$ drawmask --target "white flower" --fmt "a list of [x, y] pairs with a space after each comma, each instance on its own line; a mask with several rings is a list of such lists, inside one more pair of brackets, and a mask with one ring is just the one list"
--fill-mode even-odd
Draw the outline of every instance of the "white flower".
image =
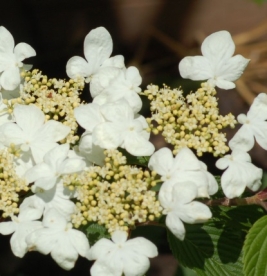
[[65, 138], [70, 131], [70, 127], [66, 126], [59, 122], [52, 120], [45, 122], [45, 116], [43, 112], [37, 107], [33, 105], [16, 105], [13, 112], [16, 124], [14, 123], [6, 123], [1, 126], [0, 125], [1, 141], [4, 145], [9, 146], [12, 142], [16, 145], [20, 145], [22, 151], [27, 151], [30, 149], [35, 162], [39, 163], [43, 161], [43, 157], [50, 149], [54, 148], [57, 144], [56, 142], [61, 140]]
[[184, 222], [191, 224], [198, 223], [202, 223], [206, 221], [212, 217], [212, 214], [207, 206], [199, 202], [192, 200], [197, 197], [197, 186], [192, 182], [185, 182], [178, 185], [173, 185], [172, 181], [166, 181], [162, 186], [159, 193], [159, 200], [161, 204], [164, 209], [163, 213], [167, 214], [166, 221], [166, 225], [170, 230], [178, 239], [183, 240], [185, 236], [185, 229], [183, 223]]
[[[130, 154], [137, 156], [150, 155], [154, 152], [154, 145], [148, 141], [150, 136], [146, 129], [148, 125], [144, 117], [139, 115], [135, 115], [134, 112], [126, 100], [122, 99], [113, 103], [105, 104], [101, 106], [95, 103], [79, 106], [74, 111], [75, 117], [77, 121], [82, 127], [86, 129], [86, 133], [84, 133], [80, 146], [80, 150], [91, 154], [92, 157], [99, 152], [99, 149], [94, 149], [93, 144], [104, 149], [115, 149], [119, 147], [125, 148]], [[101, 164], [101, 160], [99, 160]]]
[[45, 154], [44, 159], [43, 157], [44, 162], [38, 164], [26, 172], [25, 177], [30, 184], [35, 181], [34, 185], [45, 190], [48, 190], [54, 187], [60, 180], [60, 176], [65, 174], [69, 174], [81, 171], [85, 168], [86, 164], [81, 158], [67, 158], [69, 150], [69, 144], [64, 144], [62, 145], [58, 145], [54, 148]]
[[203, 162], [199, 161], [191, 150], [187, 148], [182, 148], [174, 159], [173, 155], [170, 149], [166, 148], [162, 148], [156, 152], [152, 155], [149, 161], [148, 167], [152, 170], [156, 171], [161, 177], [162, 181], [173, 181], [177, 184], [181, 182], [183, 183], [187, 181], [194, 182], [198, 188], [198, 197], [207, 197], [216, 193], [218, 189], [218, 185], [215, 179], [207, 170], [207, 166]]
[[89, 243], [86, 237], [82, 232], [78, 230], [72, 229], [72, 225], [61, 215], [54, 209], [49, 209], [45, 215], [43, 221], [43, 228], [38, 229], [27, 236], [26, 241], [30, 250], [35, 250], [41, 253], [46, 255], [50, 253], [52, 257], [58, 264], [58, 265], [64, 269], [69, 270], [74, 267], [76, 261], [78, 257], [78, 255], [85, 256], [89, 249]]
[[226, 155], [218, 160], [217, 160], [216, 164], [217, 168], [222, 170], [226, 169], [226, 171], [222, 174], [221, 179], [221, 183], [224, 194], [229, 198], [234, 198], [240, 196], [244, 191], [246, 187], [250, 188], [252, 191], [256, 191], [261, 187], [262, 169], [258, 168], [251, 163], [251, 159], [248, 153], [242, 151], [238, 149], [234, 149], [231, 155]]
[[36, 55], [35, 50], [29, 45], [25, 43], [20, 43], [15, 46], [14, 44], [14, 40], [11, 34], [5, 27], [1, 26], [0, 29], [0, 73], [3, 72], [0, 76], [0, 87], [2, 86], [6, 90], [13, 90], [19, 85], [20, 81], [20, 70], [23, 66], [22, 61], [26, 58], [28, 58]]
[[31, 189], [34, 195], [28, 197], [25, 203], [26, 206], [31, 208], [36, 209], [35, 212], [44, 214], [50, 209], [55, 209], [62, 215], [68, 219], [75, 211], [76, 206], [73, 201], [69, 199], [74, 196], [72, 194], [67, 187], [65, 188], [61, 180], [59, 183], [49, 190], [45, 190], [40, 188], [33, 185]]
[[4, 235], [8, 235], [13, 233], [13, 234], [10, 240], [11, 248], [14, 255], [22, 258], [27, 252], [27, 245], [25, 240], [27, 235], [31, 233], [33, 231], [37, 229], [42, 227], [42, 223], [39, 221], [34, 221], [40, 217], [40, 213], [34, 212], [30, 212], [27, 210], [22, 209], [24, 208], [20, 208], [20, 212], [18, 216], [19, 217], [14, 216], [12, 217], [12, 221], [0, 223], [0, 233]]
[[242, 124], [241, 128], [237, 131], [233, 138], [229, 141], [229, 145], [231, 149], [239, 149], [244, 151], [248, 151], [252, 149], [255, 143], [254, 136], [257, 142], [263, 149], [267, 150], [267, 121], [266, 123], [267, 117], [267, 93], [260, 93], [254, 100], [247, 115], [243, 114], [238, 115], [237, 119], [240, 124]]
[[233, 56], [235, 50], [235, 46], [233, 41], [229, 32], [225, 31], [220, 31], [212, 34], [205, 39], [202, 44], [201, 49], [203, 56], [186, 57], [181, 61], [179, 65], [179, 69], [180, 73], [183, 78], [188, 78], [194, 80], [207, 80], [208, 78], [208, 83], [213, 86], [217, 86], [223, 89], [230, 89], [235, 88], [235, 84], [233, 82], [241, 76], [249, 61], [249, 60], [240, 55]]
[[150, 155], [154, 152], [154, 148], [153, 144], [148, 141], [150, 136], [146, 129], [148, 125], [144, 117], [139, 115], [135, 116], [135, 115], [132, 109], [126, 101], [122, 99], [114, 103], [106, 104], [100, 107], [101, 112], [104, 117], [106, 121], [96, 126], [93, 131], [93, 143], [105, 149], [115, 149], [119, 147], [125, 148], [129, 153], [135, 156], [143, 156]]
[[92, 276], [122, 276], [122, 274], [126, 276], [143, 276], [149, 267], [149, 262], [148, 258], [152, 258], [157, 256], [158, 252], [156, 246], [151, 242], [144, 238], [140, 237], [128, 240], [127, 239], [128, 234], [123, 231], [115, 231], [111, 236], [112, 241], [104, 238], [95, 243], [88, 252], [87, 257], [90, 260], [96, 260], [90, 271]]
[[125, 99], [131, 107], [135, 113], [139, 112], [142, 106], [142, 102], [140, 96], [136, 93], [141, 92], [140, 84], [141, 86], [142, 79], [138, 70], [136, 67], [131, 66], [130, 68], [120, 70], [120, 73], [114, 78], [110, 81], [108, 86], [98, 95], [94, 98], [93, 102], [98, 103], [96, 104], [102, 105], [108, 103], [114, 102], [121, 99]]
[[86, 60], [80, 57], [76, 56], [72, 57], [68, 62], [66, 67], [67, 75], [71, 78], [82, 77], [87, 78], [87, 81], [90, 81], [103, 67], [109, 67], [124, 68], [124, 60], [122, 56], [116, 56], [112, 58], [109, 58], [111, 54], [113, 46], [112, 39], [108, 31], [103, 27], [99, 27], [89, 32], [84, 41], [84, 53]]

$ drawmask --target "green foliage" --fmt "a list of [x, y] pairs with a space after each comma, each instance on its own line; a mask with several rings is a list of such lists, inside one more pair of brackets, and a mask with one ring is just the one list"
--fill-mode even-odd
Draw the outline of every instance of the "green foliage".
[[243, 257], [244, 265], [244, 272], [246, 276], [260, 276], [267, 275], [267, 264], [266, 260], [267, 246], [267, 216], [264, 216], [258, 220], [252, 227], [248, 233], [244, 246], [244, 259]]
[[127, 164], [130, 165], [137, 165], [147, 167], [150, 157], [148, 156], [134, 156], [128, 153], [125, 149], [119, 148], [119, 150], [127, 159]]
[[222, 207], [213, 208], [214, 218], [205, 224], [185, 225], [186, 229], [186, 236], [184, 241], [179, 240], [170, 232], [168, 232], [168, 240], [173, 254], [183, 266], [188, 267], [196, 271], [197, 275], [210, 276], [243, 276], [242, 249], [246, 234], [255, 221], [264, 215], [263, 210], [257, 206], [241, 206], [232, 208], [226, 207], [220, 208]]
[[102, 238], [105, 238], [110, 239], [110, 235], [107, 231], [107, 229], [103, 226], [96, 223], [89, 223], [91, 224], [87, 225], [81, 229], [86, 235], [88, 239], [91, 246], [96, 243], [96, 242]]

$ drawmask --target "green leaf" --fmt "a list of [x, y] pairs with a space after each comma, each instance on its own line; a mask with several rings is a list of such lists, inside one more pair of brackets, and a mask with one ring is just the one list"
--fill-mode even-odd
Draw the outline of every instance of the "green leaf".
[[90, 223], [90, 224], [83, 227], [82, 231], [86, 233], [88, 239], [91, 246], [95, 243], [102, 238], [105, 238], [110, 239], [111, 236], [110, 235], [105, 227], [96, 223]]
[[170, 232], [168, 232], [168, 238], [171, 249], [174, 255], [183, 266], [188, 267], [195, 270], [198, 275], [213, 276], [239, 276], [243, 275], [242, 253], [242, 249], [246, 234], [251, 226], [259, 217], [263, 216], [263, 212], [261, 208], [257, 206], [240, 206], [238, 207], [225, 207], [219, 208], [217, 207], [212, 209], [214, 218], [205, 224], [185, 225], [186, 231], [186, 236], [184, 241], [179, 240]]
[[267, 216], [264, 216], [258, 220], [252, 227], [248, 233], [245, 241], [244, 248], [244, 256], [243, 260], [244, 264], [244, 272], [246, 276], [260, 276], [267, 275], [267, 264], [266, 260], [267, 254]]
[[127, 160], [127, 164], [130, 165], [137, 165], [147, 167], [150, 157], [148, 156], [134, 156], [128, 153], [125, 149], [119, 148], [119, 151], [125, 156]]

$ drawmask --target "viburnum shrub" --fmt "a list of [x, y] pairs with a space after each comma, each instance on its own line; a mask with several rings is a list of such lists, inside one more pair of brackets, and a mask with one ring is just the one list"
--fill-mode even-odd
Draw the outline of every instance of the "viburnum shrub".
[[[224, 116], [219, 112], [215, 88], [228, 89], [236, 88], [234, 82], [241, 76], [249, 61], [240, 55], [234, 55], [235, 46], [230, 34], [226, 30], [213, 33], [204, 40], [201, 49], [203, 56], [186, 57], [178, 64], [181, 77], [203, 82], [197, 90], [186, 95], [180, 88], [161, 87], [151, 84], [144, 91], [140, 87], [142, 79], [137, 68], [133, 66], [125, 68], [123, 55], [111, 57], [113, 45], [109, 32], [103, 26], [90, 31], [84, 41], [84, 58], [77, 56], [70, 58], [66, 65], [67, 79], [49, 78], [39, 70], [23, 63], [25, 59], [36, 55], [35, 50], [26, 43], [15, 44], [12, 36], [5, 27], [0, 27], [0, 208], [1, 215], [0, 234], [11, 235], [10, 243], [13, 254], [21, 258], [29, 251], [38, 251], [43, 254], [50, 254], [57, 264], [68, 271], [73, 268], [79, 255], [92, 261], [90, 272], [92, 276], [143, 276], [150, 267], [149, 259], [158, 256], [157, 246], [144, 237], [131, 237], [133, 230], [150, 225], [166, 228], [170, 249], [181, 265], [193, 269], [200, 275], [248, 275], [259, 276], [266, 275], [267, 267], [265, 252], [267, 248], [267, 194], [262, 183], [263, 170], [252, 164], [249, 152], [256, 142], [267, 151], [267, 93], [261, 93], [256, 97], [247, 114], [240, 114], [236, 119], [231, 113]], [[208, 170], [207, 165], [197, 158], [210, 153], [217, 158], [216, 167], [223, 171], [221, 176], [213, 176]], [[149, 140], [151, 133], [162, 135], [169, 146], [157, 150]], [[142, 105], [141, 94], [150, 101], [151, 117], [145, 118], [139, 114]], [[223, 130], [227, 127], [234, 128], [238, 123], [242, 125], [229, 142]], [[81, 102], [80, 93], [88, 93], [87, 82], [93, 103]], [[78, 135], [78, 127], [84, 130], [82, 135]]]

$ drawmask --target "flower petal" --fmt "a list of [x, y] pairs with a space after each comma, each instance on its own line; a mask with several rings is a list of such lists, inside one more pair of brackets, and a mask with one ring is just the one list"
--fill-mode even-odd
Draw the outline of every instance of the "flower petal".
[[93, 129], [99, 124], [105, 121], [101, 113], [100, 112], [100, 107], [99, 105], [95, 103], [90, 103], [92, 104], [81, 105], [78, 107], [74, 109], [74, 114], [76, 119], [80, 126], [82, 126], [86, 131], [93, 132]]
[[252, 131], [250, 126], [248, 124], [244, 124], [236, 133], [233, 138], [229, 141], [229, 146], [232, 150], [235, 149], [239, 149], [244, 151], [248, 151], [252, 149], [255, 143], [253, 131]]
[[5, 27], [1, 26], [0, 29], [0, 51], [1, 55], [7, 53], [12, 53], [14, 48], [14, 40], [12, 35], [11, 34]]
[[124, 130], [121, 126], [120, 124], [110, 123], [111, 122], [106, 122], [101, 124], [96, 127], [95, 128], [93, 132], [93, 143], [105, 149], [115, 149], [119, 147], [122, 143], [124, 140]]
[[194, 80], [206, 80], [213, 77], [213, 73], [211, 65], [209, 61], [206, 57], [200, 56], [196, 56], [194, 57], [187, 57], [183, 58], [179, 64], [179, 71], [182, 78], [186, 78]]
[[153, 144], [141, 136], [139, 133], [135, 132], [130, 132], [125, 136], [124, 141], [124, 146], [127, 151], [131, 154], [135, 156], [148, 156], [152, 155], [155, 150], [155, 148]]
[[14, 49], [14, 52], [18, 61], [22, 61], [27, 58], [34, 56], [36, 56], [36, 52], [29, 44], [25, 43], [20, 43], [16, 45]]
[[66, 67], [66, 72], [68, 76], [68, 77], [76, 79], [74, 78], [78, 77], [87, 77], [91, 75], [91, 68], [88, 63], [85, 59], [78, 56], [74, 56], [68, 60]]
[[1, 222], [0, 225], [0, 233], [3, 235], [9, 235], [15, 231], [16, 231], [16, 223], [12, 221], [7, 221], [9, 222]]
[[148, 164], [149, 169], [152, 170], [156, 171], [159, 175], [164, 176], [169, 173], [172, 169], [173, 165], [173, 159], [174, 161], [173, 155], [170, 149], [164, 147], [154, 153], [151, 157]]
[[184, 205], [181, 207], [179, 207], [179, 216], [181, 220], [187, 223], [193, 224], [196, 223], [203, 223], [205, 222], [212, 217], [212, 214], [210, 210], [207, 206], [202, 203], [194, 201]]
[[168, 214], [166, 218], [166, 225], [169, 229], [178, 239], [183, 240], [184, 240], [185, 234], [185, 230], [184, 225], [181, 220], [180, 221], [179, 215], [174, 212], [172, 212]]
[[86, 58], [89, 63], [97, 57], [97, 61], [95, 65], [94, 64], [94, 68], [93, 72], [107, 59], [109, 58], [112, 52], [113, 45], [111, 36], [107, 30], [103, 27], [98, 27], [98, 28], [91, 30], [87, 36], [85, 37], [84, 44], [84, 54]]
[[17, 87], [20, 83], [20, 72], [18, 67], [11, 67], [7, 69], [1, 74], [0, 79], [0, 85], [6, 90], [13, 90], [17, 88]]
[[202, 44], [201, 49], [202, 54], [207, 58], [212, 61], [213, 64], [216, 64], [224, 60], [224, 61], [231, 58], [234, 53], [235, 49], [235, 45], [229, 32], [227, 31], [218, 31], [206, 37]]
[[21, 129], [26, 133], [28, 137], [32, 137], [35, 133], [39, 131], [40, 127], [42, 127], [44, 123], [45, 119], [45, 115], [44, 114], [37, 106], [33, 105], [16, 105], [13, 112], [15, 117], [16, 122]]

